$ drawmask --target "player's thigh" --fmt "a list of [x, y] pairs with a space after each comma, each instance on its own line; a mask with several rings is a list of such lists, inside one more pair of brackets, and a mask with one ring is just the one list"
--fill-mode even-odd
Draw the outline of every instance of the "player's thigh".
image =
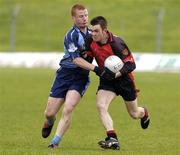
[[132, 101], [124, 101], [128, 112], [131, 113], [136, 112], [138, 110], [137, 99], [136, 99]]
[[99, 89], [101, 90], [98, 90], [96, 98], [96, 103], [98, 108], [102, 108], [103, 107], [108, 108], [113, 99], [117, 96], [116, 95], [114, 92], [107, 90]]
[[59, 98], [49, 97], [48, 100], [45, 112], [47, 116], [48, 115], [54, 115], [58, 112], [64, 101], [64, 99], [63, 98]]
[[80, 102], [81, 96], [79, 92], [75, 90], [69, 90], [66, 95], [66, 97], [64, 105], [64, 109], [71, 111], [75, 108], [76, 105]]

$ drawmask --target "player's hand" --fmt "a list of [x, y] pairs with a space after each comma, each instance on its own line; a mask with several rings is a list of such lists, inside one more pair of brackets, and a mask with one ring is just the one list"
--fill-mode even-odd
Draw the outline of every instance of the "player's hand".
[[111, 80], [115, 79], [115, 73], [114, 73], [107, 68], [106, 67], [104, 68], [103, 69], [96, 66], [94, 69], [94, 71], [96, 74], [97, 75], [102, 78], [106, 79], [107, 80]]
[[116, 75], [116, 74], [107, 68], [106, 67], [102, 70], [104, 70], [104, 75], [103, 73], [102, 77], [108, 80], [112, 80], [115, 79]]
[[87, 56], [87, 51], [85, 50], [81, 50], [80, 52], [80, 56], [84, 58], [88, 57]]

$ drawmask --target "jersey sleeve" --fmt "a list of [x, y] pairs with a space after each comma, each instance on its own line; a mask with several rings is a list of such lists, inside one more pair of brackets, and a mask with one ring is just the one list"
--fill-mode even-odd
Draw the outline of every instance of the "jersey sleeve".
[[78, 43], [78, 33], [72, 32], [68, 34], [67, 34], [64, 40], [64, 44], [66, 51], [67, 52], [68, 52], [71, 58], [74, 59], [78, 57], [80, 57], [80, 53]]
[[133, 71], [136, 67], [136, 65], [132, 54], [128, 47], [123, 40], [119, 38], [115, 38], [115, 42], [113, 48], [113, 52], [114, 50], [115, 55], [119, 56], [124, 63], [124, 65], [123, 67], [120, 71], [122, 75], [124, 74], [128, 74]]
[[123, 58], [124, 65], [121, 70], [120, 69], [121, 74], [127, 74], [133, 71], [136, 67], [136, 65], [132, 54], [129, 50], [128, 52], [128, 49], [124, 49], [122, 52], [124, 59]]
[[86, 39], [85, 42], [85, 49], [84, 54], [86, 58], [84, 59], [87, 61], [91, 63], [92, 63], [92, 62], [94, 58], [93, 51], [92, 53], [91, 47], [92, 46], [90, 46], [93, 40], [92, 39], [91, 34], [89, 34]]

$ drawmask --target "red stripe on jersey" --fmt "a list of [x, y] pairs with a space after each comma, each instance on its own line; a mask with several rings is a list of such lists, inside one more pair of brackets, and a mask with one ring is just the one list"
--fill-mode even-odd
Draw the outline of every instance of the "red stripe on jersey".
[[[131, 80], [134, 82], [134, 77], [133, 72], [132, 72], [128, 74]], [[135, 82], [134, 85], [135, 87]]]
[[129, 56], [125, 57], [126, 58], [122, 61], [125, 62], [129, 62], [127, 61], [131, 62], [135, 62], [133, 57], [131, 53]]
[[104, 67], [104, 62], [107, 57], [111, 55], [115, 55], [114, 54], [113, 52], [110, 44], [98, 45], [99, 44], [93, 41], [91, 44], [91, 46], [90, 46], [92, 51], [91, 51], [93, 56], [94, 56], [96, 60], [99, 67], [102, 68]]

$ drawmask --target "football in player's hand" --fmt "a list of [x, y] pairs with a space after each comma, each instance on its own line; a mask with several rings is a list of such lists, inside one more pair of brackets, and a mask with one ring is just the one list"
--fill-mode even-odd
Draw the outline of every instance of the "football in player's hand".
[[122, 60], [117, 56], [116, 55], [112, 55], [110, 56], [105, 59], [104, 66], [114, 73], [116, 73], [120, 71], [124, 64]]

